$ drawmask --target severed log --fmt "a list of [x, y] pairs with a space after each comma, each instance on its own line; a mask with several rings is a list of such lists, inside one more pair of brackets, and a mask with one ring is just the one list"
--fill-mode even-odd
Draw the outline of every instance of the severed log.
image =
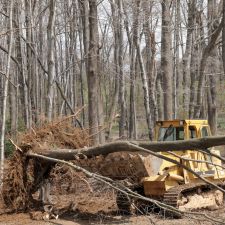
[[[75, 155], [84, 155], [88, 157], [92, 157], [100, 155], [106, 155], [111, 153], [124, 151], [129, 152], [138, 152], [137, 148], [133, 146], [135, 146], [146, 149], [150, 150], [153, 152], [166, 152], [170, 151], [189, 150], [205, 150], [211, 147], [225, 145], [225, 136], [217, 136], [219, 137], [213, 136], [215, 137], [207, 137], [203, 138], [186, 140], [182, 141], [177, 141], [155, 142], [140, 142], [118, 141], [105, 144], [97, 146], [78, 149], [56, 149], [39, 152], [39, 154], [58, 159], [69, 160], [74, 159]], [[29, 157], [29, 151], [28, 154]]]

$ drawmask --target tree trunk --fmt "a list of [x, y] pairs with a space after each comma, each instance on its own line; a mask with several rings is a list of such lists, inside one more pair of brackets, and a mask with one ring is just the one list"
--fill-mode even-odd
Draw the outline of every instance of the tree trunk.
[[[102, 75], [100, 71], [100, 69], [98, 69], [98, 89], [97, 87], [98, 93], [98, 111], [97, 109], [98, 113], [98, 129], [99, 129], [98, 133], [99, 139], [99, 143], [102, 144], [105, 142], [105, 138], [104, 125], [104, 121], [105, 117], [103, 107], [103, 99], [101, 83], [101, 79]], [[98, 60], [98, 66], [100, 63], [100, 57]], [[100, 55], [99, 52], [98, 55]], [[97, 67], [100, 68], [100, 66]]]
[[51, 121], [53, 116], [53, 107], [54, 89], [55, 69], [54, 50], [54, 43], [55, 39], [54, 35], [55, 17], [55, 1], [53, 0], [49, 0], [49, 18], [47, 30], [48, 48], [48, 79], [47, 98], [47, 108], [46, 113], [47, 111], [47, 117], [49, 121]]
[[99, 143], [98, 126], [98, 41], [97, 43], [98, 38], [97, 11], [97, 1], [95, 0], [89, 0], [89, 27], [90, 39], [88, 57], [88, 72], [87, 76], [88, 84], [88, 102], [89, 124], [89, 131], [92, 140], [95, 145]]
[[17, 79], [14, 78], [13, 73], [10, 77], [13, 84], [10, 83], [9, 86], [9, 98], [10, 116], [10, 135], [14, 138], [15, 138], [17, 130], [18, 111], [17, 108], [18, 108], [17, 101], [17, 87], [16, 87], [13, 85]]
[[13, 17], [13, 11], [14, 1], [12, 0], [8, 2], [8, 10], [7, 10], [9, 14], [9, 25], [8, 27], [9, 31], [8, 46], [8, 50], [7, 63], [5, 81], [4, 85], [3, 100], [2, 118], [1, 133], [1, 162], [0, 181], [1, 185], [2, 185], [4, 173], [4, 168], [5, 150], [4, 146], [5, 142], [5, 132], [6, 120], [7, 100], [8, 90], [10, 75], [11, 57], [13, 41], [13, 21], [12, 23]]
[[222, 30], [222, 57], [223, 63], [224, 75], [225, 73], [225, 1], [223, 1], [223, 17], [222, 21], [223, 25]]
[[27, 128], [30, 128], [32, 125], [32, 101], [33, 77], [34, 77], [33, 70], [33, 65], [34, 61], [33, 60], [33, 55], [30, 46], [32, 42], [32, 13], [31, 11], [32, 5], [31, 1], [27, 0], [25, 0], [25, 23], [27, 28], [26, 31], [26, 65], [26, 75], [25, 80], [27, 88], [27, 115], [28, 115], [27, 119], [28, 125], [27, 123]]
[[[207, 96], [208, 110], [208, 119], [212, 134], [215, 135], [217, 131], [217, 108], [216, 93], [217, 83], [215, 78], [214, 75], [209, 75], [211, 76], [208, 76], [209, 87]], [[216, 1], [214, 0], [208, 0], [208, 36], [211, 36], [212, 34], [214, 23], [216, 20], [217, 13]], [[212, 74], [218, 72], [219, 72], [218, 67], [218, 52], [217, 48], [214, 48], [211, 53], [210, 56], [210, 61], [208, 64], [209, 67], [208, 72]]]
[[165, 120], [170, 119], [172, 119], [172, 60], [171, 39], [171, 22], [169, 4], [170, 6], [170, 1], [168, 0], [163, 0], [161, 4], [162, 4], [162, 21], [161, 42], [161, 66], [163, 85], [163, 92], [164, 112], [164, 118]]
[[179, 68], [180, 48], [180, 25], [181, 21], [180, 14], [180, 9], [181, 5], [180, 4], [180, 0], [175, 0], [175, 16], [174, 35], [174, 57], [173, 76], [173, 118], [176, 119], [177, 117], [178, 105], [179, 95], [178, 97], [179, 84], [180, 76], [179, 78], [180, 71], [179, 73]]
[[214, 77], [210, 76], [208, 81], [210, 89], [209, 87], [207, 95], [208, 113], [208, 120], [210, 127], [212, 135], [215, 135], [217, 131], [217, 115], [216, 98], [216, 82]]
[[112, 22], [113, 28], [112, 26], [114, 37], [114, 63], [113, 70], [115, 75], [114, 84], [114, 91], [110, 108], [109, 113], [108, 123], [107, 138], [110, 138], [111, 132], [112, 127], [116, 112], [119, 94], [119, 85], [120, 81], [119, 72], [119, 58], [118, 60], [119, 54], [119, 48], [118, 43], [119, 45], [118, 36], [119, 30], [118, 28], [119, 24], [118, 20], [119, 20], [118, 12], [115, 1], [111, 0], [113, 1], [110, 1], [111, 6], [112, 18]]
[[161, 74], [162, 73], [158, 72], [156, 82], [156, 91], [157, 95], [156, 93], [157, 108], [157, 112], [158, 116], [157, 119], [159, 120], [163, 120], [163, 102], [162, 100], [163, 96], [162, 92], [163, 94], [162, 85], [162, 79]]
[[[44, 62], [44, 42], [43, 25], [44, 19], [41, 15], [41, 13], [42, 7], [41, 9], [42, 4], [39, 0], [39, 6], [38, 4], [40, 16], [39, 17], [39, 21], [38, 32], [37, 36], [38, 36], [39, 43], [38, 47], [37, 52], [39, 56], [40, 61], [43, 62]], [[39, 102], [40, 110], [39, 108], [40, 115], [45, 115], [45, 111], [46, 107], [45, 108], [45, 103], [44, 99], [46, 98], [45, 89], [45, 79], [40, 79], [40, 86], [38, 96], [39, 94]], [[45, 76], [45, 72], [43, 72], [43, 68], [42, 67], [40, 68], [39, 66], [38, 71], [38, 76], [39, 74], [43, 76], [43, 77]]]
[[[99, 143], [101, 144], [105, 142], [105, 137], [104, 124], [105, 118], [103, 106], [103, 98], [101, 82], [103, 75], [102, 63], [100, 55], [100, 50], [101, 52], [102, 47], [100, 47], [99, 33], [100, 32], [95, 32], [96, 38], [97, 59], [97, 68], [96, 75], [98, 80], [97, 85], [98, 85], [97, 88], [98, 97], [97, 101], [98, 103], [97, 107], [98, 125], [98, 133]], [[96, 3], [96, 25], [95, 27], [97, 31], [98, 31], [98, 22], [97, 5], [97, 1]], [[103, 37], [104, 39], [104, 35], [103, 33]]]
[[149, 97], [149, 104], [151, 117], [150, 128], [150, 133], [152, 133], [153, 135], [155, 121], [156, 121], [158, 116], [156, 102], [156, 98], [155, 94], [156, 88], [156, 75], [155, 62], [156, 46], [155, 39], [155, 35], [154, 31], [151, 31], [150, 22], [150, 16], [152, 12], [152, 5], [146, 0], [142, 2], [142, 4], [144, 12], [144, 19], [143, 30], [145, 38], [146, 48], [146, 73], [148, 81]]
[[139, 64], [141, 72], [142, 84], [144, 95], [144, 102], [146, 118], [148, 130], [149, 138], [151, 141], [153, 138], [153, 133], [152, 129], [153, 125], [151, 123], [152, 120], [151, 119], [150, 109], [149, 92], [147, 78], [146, 73], [142, 56], [140, 48], [140, 44], [138, 42], [136, 47], [137, 49], [137, 55], [139, 62]]
[[200, 64], [199, 71], [200, 71], [199, 75], [199, 79], [197, 91], [197, 100], [195, 110], [195, 118], [199, 118], [201, 114], [201, 109], [203, 101], [203, 95], [204, 93], [203, 88], [205, 79], [205, 75], [204, 73], [207, 62], [207, 60], [215, 46], [215, 44], [222, 29], [222, 21], [213, 31], [211, 37], [210, 37], [208, 45], [204, 48]]
[[[86, 68], [87, 60], [87, 59], [84, 46], [85, 39], [84, 36], [86, 33], [85, 25], [85, 21], [89, 19], [88, 18], [85, 13], [87, 9], [86, 8], [87, 8], [83, 1], [79, 1], [79, 6], [78, 4], [79, 10], [79, 15], [80, 13], [79, 22], [80, 27], [79, 31], [79, 35], [80, 53], [81, 60], [80, 69], [79, 81], [80, 83], [80, 92], [81, 102], [82, 108], [84, 105], [84, 75], [86, 75], [87, 67]], [[82, 115], [82, 126], [84, 126], [86, 121], [86, 119], [84, 110], [83, 108]], [[87, 49], [86, 49], [87, 51], [89, 50]], [[85, 8], [84, 10], [84, 6]]]
[[[191, 55], [190, 66], [191, 64], [190, 73], [190, 92], [189, 109], [189, 118], [192, 119], [194, 118], [194, 112], [195, 94], [195, 89], [196, 79], [198, 72], [198, 51], [199, 53], [197, 46], [192, 45]], [[193, 36], [192, 44], [194, 41], [195, 43], [196, 38], [195, 40]]]
[[126, 113], [125, 94], [125, 80], [123, 68], [124, 53], [123, 50], [123, 29], [122, 4], [122, 0], [117, 0], [118, 8], [118, 44], [119, 49], [118, 53], [119, 79], [119, 99], [120, 111], [119, 130], [119, 137], [123, 139], [125, 138], [125, 133], [126, 117]]
[[[83, 75], [81, 72], [80, 77], [80, 83], [81, 93], [82, 103], [84, 106], [84, 79], [83, 74], [86, 74], [87, 77], [88, 71], [88, 60], [89, 42], [89, 5], [88, 0], [81, 0], [83, 1], [79, 1], [80, 17], [81, 17], [82, 27], [82, 32], [83, 46], [82, 61], [82, 65], [85, 65], [85, 72], [83, 69], [84, 67], [82, 67], [82, 69]], [[84, 109], [82, 113], [83, 121], [83, 125], [87, 124], [86, 123], [86, 119]]]
[[[130, 103], [129, 122], [129, 138], [136, 139], [137, 139], [136, 116], [136, 111], [135, 92], [135, 81], [136, 79], [135, 72], [137, 72], [136, 62], [137, 58], [137, 53], [136, 48], [138, 41], [138, 20], [139, 14], [140, 8], [139, 10], [140, 0], [137, 1], [134, 1], [134, 5], [132, 10], [133, 18], [133, 22], [132, 26], [133, 36], [132, 40], [130, 44]], [[128, 22], [128, 18], [126, 13], [126, 19]], [[127, 32], [127, 36], [129, 37], [130, 36]], [[125, 8], [124, 6], [124, 10], [125, 12]]]

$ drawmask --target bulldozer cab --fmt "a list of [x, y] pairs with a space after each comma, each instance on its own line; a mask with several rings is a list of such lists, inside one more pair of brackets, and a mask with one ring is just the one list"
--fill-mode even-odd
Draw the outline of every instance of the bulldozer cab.
[[158, 121], [156, 122], [155, 135], [155, 140], [158, 141], [176, 141], [189, 139], [194, 138], [199, 138], [209, 136], [211, 136], [211, 134], [209, 126], [207, 120], [169, 120], [167, 121]]

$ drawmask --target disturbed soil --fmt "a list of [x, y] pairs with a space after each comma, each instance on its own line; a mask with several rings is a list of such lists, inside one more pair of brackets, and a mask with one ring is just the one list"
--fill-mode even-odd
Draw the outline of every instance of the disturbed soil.
[[[81, 225], [96, 224], [113, 225], [122, 224], [127, 225], [129, 224], [134, 225], [138, 224], [145, 225], [149, 224], [170, 225], [181, 225], [179, 224], [188, 225], [197, 225], [195, 224], [209, 225], [216, 224], [202, 220], [198, 220], [189, 218], [177, 219], [168, 219], [164, 217], [153, 214], [143, 215], [133, 215], [131, 216], [119, 214], [117, 211], [107, 211], [110, 209], [115, 207], [114, 202], [111, 206], [110, 202], [105, 202], [98, 198], [94, 199], [94, 197], [90, 202], [82, 201], [78, 204], [78, 208], [84, 211], [67, 211], [61, 214], [57, 220], [53, 219], [53, 220], [44, 221], [40, 216], [38, 219], [38, 215], [42, 215], [42, 211], [33, 211], [26, 213], [7, 213], [3, 210], [0, 211], [0, 225], [12, 225], [16, 224], [21, 225], [27, 224], [40, 225], [48, 225], [52, 224], [63, 225]], [[221, 209], [213, 212], [214, 216], [221, 216], [221, 214], [225, 214], [225, 209]], [[64, 200], [70, 196], [63, 196]], [[101, 210], [105, 208], [107, 213]]]
[[[58, 177], [56, 182], [52, 182], [51, 191], [51, 199], [54, 206], [54, 212], [60, 215], [58, 219], [43, 220], [44, 211], [42, 207], [31, 209], [27, 212], [13, 212], [2, 204], [0, 206], [0, 224], [4, 225], [18, 224], [49, 225], [47, 224], [68, 225], [108, 224], [112, 225], [123, 224], [127, 225], [130, 224], [141, 224], [178, 225], [182, 224], [187, 225], [194, 225], [198, 224], [207, 225], [216, 224], [213, 222], [208, 222], [202, 218], [198, 220], [186, 217], [181, 219], [175, 219], [167, 218], [161, 213], [155, 214], [147, 211], [145, 215], [125, 215], [118, 211], [116, 204], [116, 193], [110, 188], [92, 179], [94, 178], [86, 178], [83, 174], [78, 173], [76, 179], [74, 176], [75, 185], [69, 189], [68, 190], [69, 183], [65, 182], [64, 183]], [[225, 218], [225, 210], [222, 206], [220, 209], [211, 212], [205, 211], [209, 216]], [[38, 192], [33, 195], [34, 199], [38, 199]]]

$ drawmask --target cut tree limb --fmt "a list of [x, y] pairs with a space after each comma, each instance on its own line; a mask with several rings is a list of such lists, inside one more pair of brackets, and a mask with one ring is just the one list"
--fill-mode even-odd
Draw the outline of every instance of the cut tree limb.
[[225, 145], [225, 136], [219, 136], [217, 137], [210, 137], [180, 141], [153, 142], [137, 142], [121, 141], [113, 142], [97, 146], [78, 149], [58, 149], [46, 150], [38, 153], [43, 155], [59, 159], [70, 160], [74, 159], [74, 156], [80, 154], [84, 155], [88, 157], [92, 157], [100, 155], [106, 155], [111, 153], [124, 151], [131, 152], [135, 152], [139, 151], [142, 152], [139, 148], [139, 150], [135, 147], [139, 147], [150, 150], [153, 152], [165, 152], [183, 150], [205, 150], [211, 147]]

